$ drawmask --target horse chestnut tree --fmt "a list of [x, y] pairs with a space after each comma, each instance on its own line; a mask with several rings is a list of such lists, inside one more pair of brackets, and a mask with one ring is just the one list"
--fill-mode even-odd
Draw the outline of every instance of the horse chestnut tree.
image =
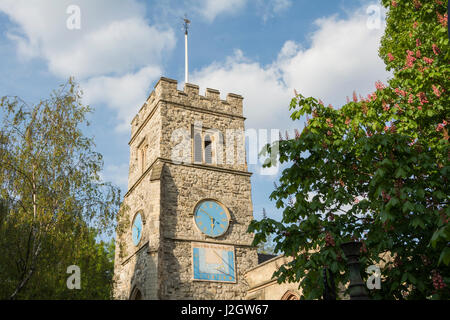
[[[386, 84], [376, 81], [374, 92], [363, 98], [353, 95], [353, 99], [340, 108], [327, 107], [318, 99], [296, 94], [290, 105], [292, 120], [297, 121], [305, 115], [307, 122], [301, 133], [297, 132], [294, 138], [279, 140], [279, 162], [288, 164], [271, 196], [278, 208], [284, 208], [281, 222], [268, 218], [250, 223], [249, 231], [255, 232], [254, 244], [265, 240], [268, 235], [274, 235], [275, 250], [291, 257], [292, 261], [280, 267], [274, 275], [279, 281], [300, 282], [303, 299], [317, 299], [323, 295], [322, 271], [325, 266], [334, 274], [336, 283], [345, 285], [349, 279], [340, 243], [352, 240], [364, 242], [361, 252], [362, 276], [369, 277], [363, 270], [376, 263], [381, 269], [381, 289], [369, 291], [373, 299], [450, 299], [450, 259], [449, 158], [450, 86], [449, 40], [447, 33], [447, 1], [441, 0], [382, 0], [387, 10], [386, 30], [378, 53], [394, 76]], [[273, 160], [276, 148], [268, 144], [266, 149]]]

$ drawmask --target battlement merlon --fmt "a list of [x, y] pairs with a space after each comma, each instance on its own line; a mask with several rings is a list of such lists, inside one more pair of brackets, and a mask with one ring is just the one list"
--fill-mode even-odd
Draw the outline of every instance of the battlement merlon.
[[139, 122], [144, 120], [147, 115], [158, 101], [162, 100], [174, 103], [180, 105], [189, 106], [210, 111], [241, 117], [243, 117], [243, 97], [240, 95], [232, 93], [228, 93], [225, 100], [220, 100], [220, 92], [215, 89], [207, 88], [204, 96], [199, 94], [199, 86], [191, 83], [185, 83], [183, 91], [178, 90], [177, 87], [178, 82], [177, 80], [161, 77], [155, 86], [155, 87], [138, 113], [133, 119], [131, 123], [133, 128], [139, 126]]

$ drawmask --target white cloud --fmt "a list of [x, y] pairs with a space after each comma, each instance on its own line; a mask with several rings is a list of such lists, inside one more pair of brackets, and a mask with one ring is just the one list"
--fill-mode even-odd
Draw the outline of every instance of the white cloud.
[[278, 13], [279, 12], [283, 11], [289, 8], [292, 4], [293, 3], [289, 0], [272, 0], [274, 12]]
[[125, 163], [124, 164], [116, 165], [107, 165], [100, 174], [100, 178], [104, 181], [107, 182], [111, 182], [112, 184], [121, 188], [121, 190], [125, 191], [127, 190], [128, 180], [128, 165], [129, 164]]
[[316, 21], [318, 29], [311, 37], [311, 47], [305, 50], [299, 49], [293, 57], [282, 57], [277, 62], [286, 84], [295, 88], [304, 95], [321, 98], [327, 103], [338, 105], [344, 102], [343, 98], [352, 94], [353, 90], [365, 94], [374, 90], [374, 81], [379, 80], [385, 80], [388, 76], [383, 62], [378, 56], [379, 41], [385, 29], [371, 30], [366, 27], [367, 16], [358, 13], [349, 19], [339, 21], [336, 17], [324, 18]]
[[131, 18], [125, 20], [113, 21], [103, 27], [88, 33], [79, 41], [67, 46], [64, 50], [58, 50], [49, 52], [45, 55], [48, 57], [50, 70], [55, 74], [64, 77], [72, 75], [83, 78], [112, 73], [117, 74], [121, 74], [145, 65], [150, 62], [157, 62], [161, 61], [161, 56], [163, 52], [171, 50], [175, 43], [173, 31], [160, 31], [155, 28], [148, 25], [144, 20], [137, 18]]
[[242, 56], [242, 52], [238, 50], [234, 56], [228, 58], [224, 64], [215, 63], [199, 71], [194, 72], [191, 77], [191, 82], [197, 84], [203, 88], [209, 87], [220, 89], [223, 99], [228, 92], [231, 92], [244, 95], [244, 114], [248, 119], [246, 124], [247, 128], [269, 128], [271, 124], [275, 124], [279, 123], [285, 119], [286, 113], [283, 114], [283, 109], [286, 103], [292, 95], [288, 91], [283, 83], [282, 83], [276, 68], [270, 67], [263, 67], [258, 63], [250, 61]]
[[258, 3], [259, 9], [262, 13], [262, 18], [265, 23], [268, 19], [269, 19], [274, 17], [279, 14], [286, 11], [286, 10], [292, 6], [292, 1], [290, 0], [259, 0]]
[[211, 22], [219, 15], [225, 13], [235, 13], [246, 6], [247, 0], [200, 0], [195, 2], [199, 4], [196, 6], [196, 10], [207, 20]]
[[205, 19], [209, 22], [214, 21], [217, 16], [224, 14], [235, 14], [246, 7], [247, 4], [255, 5], [258, 13], [262, 13], [262, 19], [266, 21], [278, 14], [287, 10], [292, 4], [292, 0], [259, 0], [255, 1], [241, 0], [189, 0], [185, 6], [192, 7]]
[[223, 62], [216, 62], [192, 74], [192, 82], [204, 87], [211, 87], [220, 89], [224, 95], [227, 91], [244, 95], [244, 114], [247, 118], [246, 126], [250, 128], [271, 128], [290, 129], [294, 127], [301, 127], [303, 123], [293, 123], [289, 117], [289, 105], [294, 89], [306, 96], [313, 96], [338, 107], [346, 102], [346, 96], [351, 96], [353, 90], [364, 95], [375, 90], [374, 85], [376, 80], [385, 81], [389, 75], [385, 70], [384, 62], [378, 57], [379, 42], [385, 27], [370, 30], [366, 25], [367, 17], [363, 8], [347, 18], [339, 19], [334, 16], [316, 20], [317, 30], [311, 34], [309, 48], [304, 48], [293, 41], [286, 41], [277, 58], [271, 64], [263, 65], [245, 58], [240, 50]]
[[103, 76], [92, 78], [82, 83], [81, 86], [85, 94], [85, 102], [88, 104], [104, 103], [117, 112], [118, 117], [121, 121], [117, 129], [121, 131], [128, 132], [130, 123], [133, 117], [146, 100], [149, 94], [149, 89], [152, 81], [160, 76], [161, 71], [158, 67], [152, 66], [147, 66], [134, 73], [131, 73], [118, 77]]
[[[8, 37], [16, 43], [19, 56], [26, 59], [37, 57], [45, 60], [51, 73], [62, 78], [73, 76], [84, 85], [85, 99], [91, 103], [103, 102], [116, 111], [121, 121], [128, 121], [144, 102], [150, 88], [150, 84], [160, 76], [163, 57], [171, 52], [175, 45], [175, 36], [172, 29], [150, 25], [145, 16], [145, 5], [135, 0], [0, 0], [0, 8], [15, 24], [14, 28], [7, 30]], [[66, 21], [71, 15], [66, 13], [68, 5], [78, 5], [81, 13], [81, 30], [68, 30]]]

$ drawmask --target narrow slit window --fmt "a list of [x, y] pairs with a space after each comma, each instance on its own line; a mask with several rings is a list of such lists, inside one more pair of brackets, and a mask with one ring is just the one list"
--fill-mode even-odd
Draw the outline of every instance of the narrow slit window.
[[148, 145], [146, 144], [141, 144], [138, 148], [138, 163], [141, 175], [143, 173], [144, 173], [146, 165], [147, 159]]
[[205, 138], [205, 163], [208, 164], [212, 164], [212, 141], [210, 135], [206, 135]]
[[201, 134], [199, 133], [195, 133], [194, 136], [194, 162], [199, 163], [200, 163], [203, 161], [202, 152], [202, 141]]

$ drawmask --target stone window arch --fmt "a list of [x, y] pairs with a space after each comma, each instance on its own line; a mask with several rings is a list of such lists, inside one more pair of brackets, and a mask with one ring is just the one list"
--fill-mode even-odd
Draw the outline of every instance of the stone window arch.
[[281, 300], [300, 300], [300, 298], [299, 294], [290, 290], [289, 290], [282, 296]]
[[147, 164], [147, 163], [148, 143], [146, 138], [144, 138], [140, 143], [137, 148], [138, 164], [138, 166], [140, 174], [143, 174], [145, 171]]

